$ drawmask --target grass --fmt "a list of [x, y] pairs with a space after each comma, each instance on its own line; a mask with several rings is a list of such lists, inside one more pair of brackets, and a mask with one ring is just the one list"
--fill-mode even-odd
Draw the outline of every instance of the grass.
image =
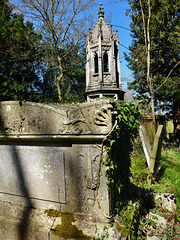
[[[130, 179], [133, 184], [139, 187], [152, 192], [168, 193], [172, 193], [176, 198], [177, 207], [177, 211], [173, 213], [167, 211], [157, 207], [157, 206], [149, 210], [162, 216], [166, 219], [167, 223], [167, 227], [165, 232], [161, 235], [157, 234], [160, 239], [166, 236], [166, 239], [180, 239], [180, 152], [177, 152], [178, 145], [173, 144], [169, 145], [165, 143], [163, 145], [159, 167], [156, 175], [152, 183], [147, 180], [149, 172], [147, 167], [146, 160], [142, 147], [142, 145], [139, 139], [137, 139], [134, 145], [134, 150], [131, 156], [131, 175]], [[140, 236], [136, 239], [144, 239], [142, 234], [145, 229], [143, 229], [143, 226], [139, 226], [144, 230], [140, 230]], [[156, 230], [154, 234], [156, 235]]]
[[140, 141], [136, 141], [135, 145], [134, 146], [134, 150], [131, 156], [131, 182], [134, 184], [144, 188], [147, 190], [151, 190], [155, 192], [168, 193], [172, 193], [176, 197], [177, 203], [177, 210], [180, 211], [180, 152], [177, 152], [177, 146], [173, 146], [169, 147], [165, 144], [162, 150], [161, 157], [161, 158], [158, 170], [155, 178], [152, 185], [147, 180], [148, 175], [149, 173], [148, 168], [146, 162], [146, 160]]

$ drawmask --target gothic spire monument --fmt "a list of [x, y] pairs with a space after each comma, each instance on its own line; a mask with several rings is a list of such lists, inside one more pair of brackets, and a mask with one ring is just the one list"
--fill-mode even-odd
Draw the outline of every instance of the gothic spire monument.
[[115, 33], [111, 26], [107, 24], [104, 18], [104, 11], [101, 3], [98, 12], [99, 17], [97, 22], [93, 28], [89, 30], [87, 35], [86, 46], [86, 89], [85, 94], [87, 102], [91, 102], [95, 99], [102, 97], [111, 97], [117, 100], [124, 100], [124, 92], [121, 88], [120, 62], [119, 57], [119, 45], [118, 47], [119, 41], [117, 31]]

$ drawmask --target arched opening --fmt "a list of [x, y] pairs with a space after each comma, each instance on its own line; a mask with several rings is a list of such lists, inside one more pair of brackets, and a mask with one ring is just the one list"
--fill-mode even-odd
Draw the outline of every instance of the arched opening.
[[98, 73], [98, 57], [97, 53], [95, 53], [94, 60], [94, 72], [97, 73]]
[[117, 67], [118, 55], [118, 51], [117, 46], [115, 41], [114, 44], [114, 50], [115, 64], [116, 80], [117, 84], [118, 84], [119, 80], [118, 82], [119, 77], [118, 66]]
[[103, 55], [103, 72], [109, 72], [109, 68], [108, 55], [106, 51]]

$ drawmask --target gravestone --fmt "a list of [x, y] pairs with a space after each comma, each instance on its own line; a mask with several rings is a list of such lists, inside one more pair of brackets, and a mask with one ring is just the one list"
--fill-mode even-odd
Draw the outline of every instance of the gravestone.
[[163, 140], [164, 132], [164, 127], [163, 125], [159, 125], [158, 128], [157, 132], [155, 136], [153, 147], [153, 149], [151, 157], [150, 166], [149, 168], [151, 173], [156, 173], [160, 159], [161, 155], [162, 144]]
[[150, 167], [151, 156], [152, 154], [149, 141], [148, 136], [146, 130], [144, 126], [140, 125], [139, 132], [139, 133], [143, 147], [143, 148], [145, 155], [148, 167]]
[[171, 139], [170, 138], [174, 132], [174, 125], [172, 119], [171, 121], [167, 121], [166, 124], [166, 130], [165, 128], [166, 132], [166, 135], [167, 139]]
[[164, 126], [159, 124], [157, 132], [154, 139], [153, 150], [151, 151], [149, 140], [146, 131], [146, 130], [141, 124], [139, 131], [140, 137], [142, 142], [143, 148], [145, 155], [148, 167], [150, 171], [150, 173], [155, 173], [157, 170], [158, 165], [160, 160], [162, 144], [163, 140], [164, 132]]

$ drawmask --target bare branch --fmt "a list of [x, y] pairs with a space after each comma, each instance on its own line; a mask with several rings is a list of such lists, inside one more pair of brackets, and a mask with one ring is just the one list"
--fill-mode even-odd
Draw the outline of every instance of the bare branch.
[[142, 5], [142, 1], [140, 0], [139, 0], [140, 4], [141, 11], [142, 15], [143, 25], [144, 36], [145, 44], [146, 54], [148, 52], [147, 47], [147, 40], [146, 31], [146, 27], [144, 13]]
[[[56, 53], [56, 59], [59, 70], [59, 75], [57, 78], [57, 85], [59, 97], [59, 101], [63, 98], [61, 96], [60, 83], [63, 78], [63, 65], [62, 61], [69, 52], [65, 53], [61, 50], [64, 42], [67, 41], [68, 43], [68, 38], [73, 34], [73, 38], [77, 40], [77, 42], [84, 37], [84, 33], [83, 28], [86, 24], [82, 24], [82, 16], [78, 17], [79, 15], [95, 2], [95, 0], [21, 0], [21, 7], [27, 11], [28, 10], [30, 16], [35, 18], [35, 20], [41, 23], [46, 31], [52, 38], [54, 44], [54, 48]], [[88, 20], [88, 17], [85, 18]]]
[[167, 82], [170, 75], [173, 71], [180, 63], [180, 61], [176, 63], [174, 67], [173, 67], [164, 81], [155, 91], [156, 92]]

